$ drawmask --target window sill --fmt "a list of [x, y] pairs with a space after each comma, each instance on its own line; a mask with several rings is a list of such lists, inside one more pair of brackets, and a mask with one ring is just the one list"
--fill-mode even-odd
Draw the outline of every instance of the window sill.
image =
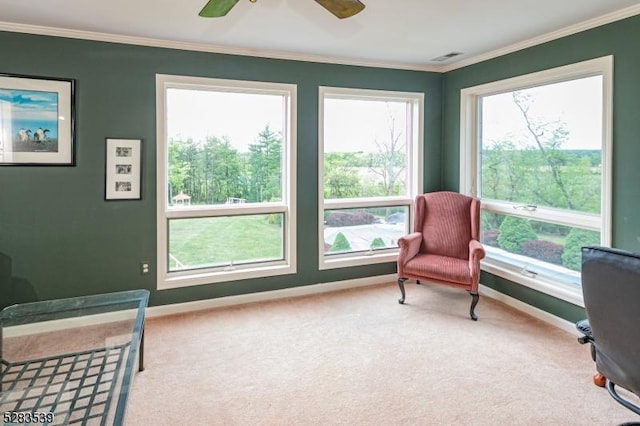
[[334, 256], [322, 256], [319, 265], [319, 269], [323, 270], [349, 267], [392, 262], [397, 263], [398, 251], [397, 249], [392, 251], [386, 251], [383, 253], [359, 254], [345, 255], [338, 257], [338, 255]]
[[561, 280], [554, 280], [552, 276], [532, 276], [522, 272], [522, 268], [515, 264], [508, 264], [492, 259], [489, 254], [488, 257], [481, 261], [481, 270], [530, 288], [537, 291], [579, 306], [584, 307], [583, 297], [581, 287], [577, 287]]
[[237, 269], [229, 270], [204, 271], [200, 272], [196, 271], [173, 272], [158, 275], [158, 290], [163, 290], [193, 286], [210, 284], [256, 278], [275, 276], [292, 274], [296, 274], [296, 267], [288, 264], [265, 266], [246, 268], [237, 267]]

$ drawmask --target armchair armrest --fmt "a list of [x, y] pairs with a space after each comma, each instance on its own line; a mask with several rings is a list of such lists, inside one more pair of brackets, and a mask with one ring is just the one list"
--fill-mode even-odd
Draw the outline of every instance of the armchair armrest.
[[469, 243], [469, 260], [474, 259], [474, 261], [478, 261], [484, 258], [486, 254], [486, 253], [483, 246], [479, 241], [475, 240], [471, 240]]
[[418, 232], [413, 233], [409, 234], [402, 237], [398, 240], [398, 244], [400, 251], [398, 258], [398, 263], [399, 267], [403, 265], [408, 261], [412, 259], [419, 251], [422, 240], [422, 234]]
[[477, 291], [478, 284], [480, 275], [480, 266], [479, 264], [480, 260], [484, 258], [486, 254], [484, 248], [480, 242], [476, 240], [471, 240], [469, 243], [469, 267], [474, 285], [472, 291]]

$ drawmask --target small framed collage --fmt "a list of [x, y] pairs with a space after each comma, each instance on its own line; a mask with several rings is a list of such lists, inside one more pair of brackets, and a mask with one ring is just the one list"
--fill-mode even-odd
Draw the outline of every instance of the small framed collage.
[[142, 139], [124, 139], [106, 138], [106, 145], [105, 178], [105, 200], [137, 200], [141, 199], [141, 161]]

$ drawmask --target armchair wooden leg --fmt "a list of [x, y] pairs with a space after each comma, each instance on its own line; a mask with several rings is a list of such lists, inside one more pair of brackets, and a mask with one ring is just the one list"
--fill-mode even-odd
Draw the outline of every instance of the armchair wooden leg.
[[476, 292], [470, 292], [472, 299], [470, 310], [470, 316], [473, 321], [477, 321], [477, 317], [474, 311], [477, 304], [479, 300], [479, 294]]
[[404, 281], [407, 279], [405, 278], [400, 278], [398, 279], [398, 283], [401, 293], [401, 298], [397, 301], [401, 304], [404, 304], [405, 298], [405, 294]]

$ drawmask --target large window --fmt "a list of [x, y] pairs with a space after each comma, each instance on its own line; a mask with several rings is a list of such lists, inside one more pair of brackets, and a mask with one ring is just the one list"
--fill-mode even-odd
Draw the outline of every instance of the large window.
[[411, 229], [412, 202], [416, 194], [421, 191], [421, 159], [423, 94], [320, 87], [319, 195], [320, 217], [319, 229], [320, 249], [320, 268], [330, 268], [395, 260], [397, 255], [397, 240]]
[[588, 245], [610, 245], [610, 178], [612, 57], [606, 57], [577, 64], [462, 90], [461, 149], [461, 187], [464, 192], [480, 197], [482, 201], [481, 238], [488, 253], [482, 267], [488, 271], [572, 302], [582, 304], [580, 283], [581, 247]]
[[295, 272], [295, 209], [294, 194], [295, 170], [294, 135], [296, 88], [291, 85], [162, 75], [157, 75], [158, 129], [158, 265], [159, 289]]

